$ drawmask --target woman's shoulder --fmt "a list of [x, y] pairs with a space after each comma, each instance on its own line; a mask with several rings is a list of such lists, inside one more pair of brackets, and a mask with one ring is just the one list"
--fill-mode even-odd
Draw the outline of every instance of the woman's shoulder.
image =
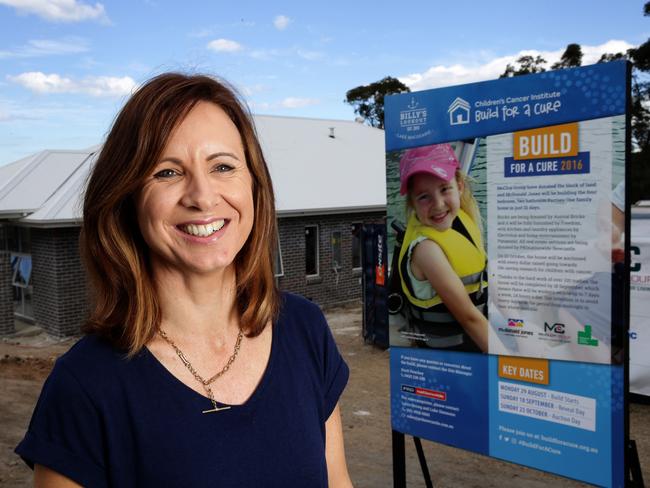
[[105, 339], [95, 334], [89, 334], [82, 337], [65, 353], [56, 362], [74, 368], [85, 367], [93, 363], [100, 363], [104, 364], [113, 362], [120, 362], [126, 357], [126, 353], [116, 348]]
[[300, 295], [283, 291], [281, 294], [281, 299], [280, 316], [284, 315], [303, 314], [323, 314], [319, 306], [310, 300]]
[[137, 361], [138, 355], [134, 358], [128, 359], [125, 351], [116, 348], [104, 338], [90, 333], [80, 339], [65, 353], [56, 360], [54, 367], [50, 376], [60, 377], [73, 379], [84, 389], [94, 390], [104, 388], [110, 383], [119, 382], [121, 378], [129, 374], [129, 370]]
[[329, 333], [329, 327], [325, 317], [319, 305], [302, 296], [282, 291], [280, 312], [277, 324], [282, 330], [281, 335], [291, 337], [295, 339], [302, 338], [310, 342], [314, 341], [319, 342], [323, 342], [325, 334]]

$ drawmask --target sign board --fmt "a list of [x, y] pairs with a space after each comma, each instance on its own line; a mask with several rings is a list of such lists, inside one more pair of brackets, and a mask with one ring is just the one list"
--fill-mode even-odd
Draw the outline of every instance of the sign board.
[[[624, 192], [628, 134], [626, 114], [628, 69], [623, 61], [386, 97], [385, 110], [389, 262], [393, 263], [389, 279], [392, 423], [394, 430], [603, 486], [624, 486], [625, 407], [625, 338], [628, 320], [625, 306], [629, 275], [625, 267], [624, 227], [613, 217], [612, 194]], [[461, 167], [453, 176], [448, 173], [452, 159]], [[450, 148], [455, 156], [444, 162], [439, 156]]]
[[630, 279], [630, 328], [629, 332], [630, 354], [630, 392], [640, 395], [650, 397], [650, 357], [647, 353], [650, 349], [650, 207], [632, 207], [631, 234], [631, 253], [632, 257]]

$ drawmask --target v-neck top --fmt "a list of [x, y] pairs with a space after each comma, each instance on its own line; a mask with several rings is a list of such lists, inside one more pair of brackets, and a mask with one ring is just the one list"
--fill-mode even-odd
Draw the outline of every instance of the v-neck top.
[[57, 361], [43, 388], [27, 432], [15, 451], [30, 465], [41, 464], [87, 487], [250, 487], [327, 487], [327, 472], [325, 458], [325, 425], [347, 382], [349, 371], [337, 348], [327, 324], [318, 306], [298, 296], [284, 293], [279, 318], [273, 325], [271, 352], [266, 369], [256, 389], [246, 402], [218, 412], [203, 414], [203, 410], [212, 408], [211, 402], [176, 378], [145, 348], [132, 359], [94, 335], [85, 336]]

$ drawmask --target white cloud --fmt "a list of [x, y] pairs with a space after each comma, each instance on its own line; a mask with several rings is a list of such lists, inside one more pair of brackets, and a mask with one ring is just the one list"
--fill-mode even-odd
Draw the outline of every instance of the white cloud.
[[75, 80], [55, 74], [45, 74], [41, 72], [28, 72], [13, 76], [7, 76], [8, 80], [24, 87], [34, 92], [42, 94], [62, 93], [79, 94], [86, 94], [97, 97], [117, 97], [131, 94], [137, 85], [134, 80], [128, 76], [122, 77], [111, 77], [105, 76], [93, 77], [89, 77], [79, 80]]
[[284, 108], [288, 108], [292, 109], [296, 108], [300, 108], [308, 106], [316, 105], [320, 103], [320, 100], [311, 98], [305, 98], [287, 97], [280, 102], [280, 106]]
[[209, 42], [207, 46], [208, 48], [217, 52], [227, 52], [232, 53], [240, 51], [243, 49], [243, 46], [235, 41], [221, 38]]
[[[482, 63], [445, 65], [441, 64], [433, 66], [421, 73], [412, 73], [398, 78], [413, 90], [419, 90], [496, 79], [505, 71], [507, 64], [515, 64], [519, 57], [527, 55], [534, 56], [542, 56], [547, 62], [547, 69], [560, 59], [566, 47], [552, 51], [524, 50], [514, 54], [495, 58]], [[595, 46], [582, 45], [583, 58], [581, 64], [586, 65], [597, 63], [603, 53], [614, 53], [626, 51], [634, 46], [624, 41], [618, 40], [611, 40], [605, 43]]]
[[301, 58], [306, 60], [311, 61], [323, 58], [325, 53], [317, 51], [312, 51], [300, 49], [296, 49], [296, 54]]
[[270, 87], [268, 85], [260, 83], [255, 84], [238, 87], [240, 91], [244, 96], [249, 97], [257, 93], [262, 93], [268, 91]]
[[97, 2], [94, 6], [73, 0], [0, 0], [0, 4], [6, 5], [14, 8], [20, 13], [38, 15], [46, 20], [58, 22], [75, 22], [87, 20], [91, 20], [108, 21], [103, 4]]
[[285, 30], [291, 22], [290, 18], [284, 15], [277, 15], [274, 20], [273, 23], [276, 29], [281, 30]]
[[89, 51], [89, 48], [85, 40], [79, 38], [70, 37], [59, 40], [45, 39], [29, 40], [26, 45], [10, 50], [0, 50], [0, 59], [13, 58], [24, 58], [45, 56], [58, 55], [77, 54]]

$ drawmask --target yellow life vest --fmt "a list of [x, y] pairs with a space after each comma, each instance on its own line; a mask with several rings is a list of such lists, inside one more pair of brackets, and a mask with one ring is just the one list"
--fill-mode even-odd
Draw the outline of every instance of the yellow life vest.
[[410, 279], [406, 272], [405, 266], [408, 266], [408, 253], [410, 245], [418, 237], [423, 236], [439, 245], [446, 256], [450, 264], [463, 283], [468, 294], [474, 293], [487, 287], [486, 274], [487, 256], [483, 246], [480, 230], [466, 212], [459, 208], [458, 217], [470, 236], [472, 241], [452, 227], [444, 231], [439, 231], [430, 226], [421, 224], [414, 211], [409, 219], [399, 257], [399, 270], [403, 292], [411, 304], [422, 309], [429, 309], [442, 303], [442, 299], [435, 291], [432, 298], [425, 300], [415, 297], [410, 286]]

